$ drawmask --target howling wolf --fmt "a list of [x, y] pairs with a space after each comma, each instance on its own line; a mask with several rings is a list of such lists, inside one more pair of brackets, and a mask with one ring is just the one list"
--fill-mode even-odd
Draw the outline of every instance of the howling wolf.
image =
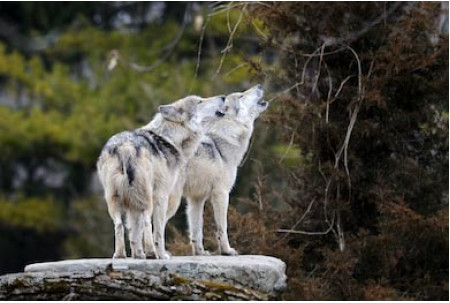
[[181, 171], [177, 182], [169, 199], [168, 218], [174, 215], [180, 204], [182, 195], [186, 198], [188, 205], [187, 214], [193, 255], [203, 255], [208, 254], [203, 247], [203, 214], [204, 204], [207, 199], [212, 203], [217, 230], [216, 234], [220, 253], [226, 255], [237, 255], [236, 251], [230, 247], [227, 231], [227, 214], [229, 199], [229, 194], [236, 180], [237, 169], [248, 147], [253, 130], [254, 121], [268, 106], [268, 102], [262, 100], [264, 92], [259, 84], [246, 91], [229, 94], [226, 98], [224, 107], [222, 111], [223, 117], [219, 119], [206, 118], [203, 123], [208, 130], [203, 137], [194, 155], [188, 162], [185, 169]]

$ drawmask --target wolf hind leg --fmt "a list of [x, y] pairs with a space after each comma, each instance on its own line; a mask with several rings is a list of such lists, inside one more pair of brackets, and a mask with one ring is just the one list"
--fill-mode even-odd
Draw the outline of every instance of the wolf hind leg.
[[146, 257], [146, 258], [150, 258], [152, 259], [156, 258], [156, 250], [153, 237], [153, 231], [151, 219], [151, 214], [152, 212], [147, 210], [144, 215], [144, 249]]
[[132, 257], [138, 259], [145, 259], [145, 256], [142, 244], [142, 240], [144, 235], [144, 230], [145, 212], [138, 210], [129, 210], [128, 215], [130, 229], [129, 232], [129, 237]]
[[122, 209], [119, 205], [119, 203], [117, 195], [111, 193], [105, 196], [106, 202], [107, 202], [108, 212], [114, 224], [115, 234], [115, 251], [112, 258], [126, 258], [126, 252], [124, 236], [124, 224], [122, 218]]
[[152, 219], [154, 231], [154, 243], [155, 245], [157, 258], [162, 259], [169, 259], [170, 256], [165, 249], [165, 230], [167, 221], [166, 216], [167, 218], [168, 199], [169, 199], [168, 195], [160, 190], [156, 190], [158, 191], [154, 191], [153, 198], [154, 206]]

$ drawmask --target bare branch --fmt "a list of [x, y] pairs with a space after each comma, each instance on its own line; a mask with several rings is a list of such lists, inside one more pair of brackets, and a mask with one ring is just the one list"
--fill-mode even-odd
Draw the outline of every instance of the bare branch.
[[262, 184], [260, 177], [258, 176], [257, 180], [258, 179], [256, 187], [256, 191], [258, 196], [258, 200], [259, 210], [262, 211], [263, 209], [262, 196], [261, 192]]
[[252, 25], [258, 33], [262, 39], [263, 41], [267, 41], [268, 38], [266, 34], [255, 24], [254, 20], [251, 20], [251, 23]]
[[333, 219], [327, 230], [319, 232], [311, 232], [299, 230], [285, 229], [278, 229], [277, 232], [280, 233], [300, 234], [307, 235], [325, 235], [329, 233], [332, 229], [333, 228], [335, 215], [333, 215]]
[[331, 104], [335, 101], [340, 94], [345, 84], [353, 77], [355, 76], [353, 75], [349, 75], [351, 76], [346, 77], [341, 83], [333, 98], [330, 103]]
[[279, 161], [279, 163], [280, 165], [285, 158], [286, 158], [287, 154], [288, 153], [290, 149], [293, 144], [294, 138], [297, 130], [299, 126], [298, 124], [293, 131], [289, 144], [287, 148], [282, 156]]
[[[311, 56], [309, 56], [304, 65], [302, 73], [301, 84], [304, 84], [305, 79], [306, 69], [309, 63], [317, 52], [323, 47], [320, 47], [316, 49]], [[323, 56], [323, 52], [322, 51], [319, 55], [319, 56]]]
[[228, 32], [230, 35], [232, 31], [230, 21], [230, 12], [232, 4], [232, 2], [229, 2], [227, 11], [227, 24]]
[[[285, 46], [276, 41], [270, 41], [276, 46], [283, 51], [291, 54], [300, 56], [305, 57], [317, 57], [321, 55], [315, 51], [316, 52], [310, 53], [304, 53], [293, 48], [288, 48]], [[346, 49], [345, 47], [341, 47], [333, 51], [323, 53], [323, 56], [327, 56], [339, 53]], [[326, 45], [329, 46], [331, 45]]]
[[[298, 225], [299, 224], [303, 221], [306, 216], [310, 211], [315, 201], [315, 199], [313, 199], [308, 206], [306, 210], [302, 216], [300, 218], [289, 230], [294, 230]], [[289, 235], [287, 234], [286, 234], [277, 241], [278, 242], [284, 239]]]
[[231, 5], [232, 2], [230, 2], [213, 8], [212, 12], [207, 15], [209, 16], [213, 16], [217, 15], [234, 8], [241, 7], [242, 5], [243, 4], [239, 3]]
[[[321, 68], [323, 60], [323, 56], [325, 48], [325, 44], [323, 44], [320, 48], [320, 54], [318, 67], [316, 72], [316, 76], [313, 84], [312, 91], [316, 91], [317, 89], [319, 79], [321, 75]], [[305, 79], [301, 80], [304, 81], [304, 80]]]
[[249, 65], [249, 63], [245, 62], [243, 63], [242, 63], [233, 68], [225, 74], [223, 75], [226, 76], [227, 76], [231, 74], [237, 70], [245, 66]]
[[356, 121], [360, 106], [364, 96], [363, 92], [362, 77], [362, 72], [361, 63], [359, 57], [354, 49], [349, 46], [346, 47], [352, 52], [356, 59], [358, 64], [358, 95], [357, 102], [354, 109], [351, 113], [350, 123], [349, 124], [344, 141], [335, 158], [335, 163], [334, 167], [337, 168], [339, 164], [340, 157], [342, 156], [342, 152], [345, 152], [344, 158], [344, 163], [347, 176], [349, 176], [348, 166], [348, 162], [346, 157], [347, 153], [348, 146], [351, 134]]
[[331, 96], [333, 88], [333, 84], [331, 74], [328, 68], [328, 65], [324, 62], [325, 67], [327, 72], [328, 78], [328, 85], [329, 87], [327, 96], [326, 107], [326, 115], [325, 120], [327, 124], [329, 121], [329, 106], [331, 102]]
[[[306, 71], [309, 64], [311, 60], [315, 57], [319, 56], [323, 59], [324, 56], [335, 54], [342, 51], [346, 49], [347, 48], [343, 47], [340, 48], [335, 51], [330, 52], [326, 52], [322, 49], [324, 46], [323, 44], [322, 46], [317, 48], [312, 54], [298, 53], [299, 52], [288, 51], [291, 53], [296, 54], [307, 57], [307, 59], [304, 64], [303, 67], [302, 72], [301, 81], [296, 83], [292, 86], [276, 94], [275, 96], [268, 100], [270, 102], [278, 98], [282, 95], [294, 89], [298, 89], [298, 87], [304, 84], [305, 83]], [[297, 90], [297, 95], [301, 93]], [[329, 103], [331, 104], [334, 100]]]
[[191, 93], [194, 83], [198, 76], [198, 74], [200, 63], [202, 50], [204, 37], [206, 32], [206, 29], [210, 19], [210, 17], [208, 14], [205, 22], [203, 25], [202, 30], [200, 36], [198, 48], [196, 66], [195, 71], [191, 87], [189, 91]]
[[[295, 67], [294, 72], [295, 70], [295, 79], [298, 79], [298, 61], [297, 56], [294, 56]], [[296, 89], [297, 93], [297, 97], [301, 97], [299, 96], [301, 95], [299, 86], [297, 86]]]
[[233, 46], [233, 38], [239, 25], [241, 22], [246, 9], [248, 3], [246, 3], [241, 10], [241, 11], [240, 15], [233, 28], [229, 36], [229, 38], [226, 47], [221, 51], [222, 55], [219, 66], [214, 77], [216, 77], [220, 72], [227, 53], [230, 52]]
[[344, 234], [342, 227], [341, 220], [340, 211], [338, 211], [337, 214], [337, 221], [336, 225], [337, 229], [337, 241], [339, 245], [339, 248], [341, 252], [344, 251], [345, 247], [345, 243]]
[[304, 83], [299, 83], [301, 82], [297, 83], [296, 83], [292, 86], [275, 95], [274, 97], [268, 100], [269, 103], [276, 99], [282, 95], [294, 89], [298, 86], [302, 85]]

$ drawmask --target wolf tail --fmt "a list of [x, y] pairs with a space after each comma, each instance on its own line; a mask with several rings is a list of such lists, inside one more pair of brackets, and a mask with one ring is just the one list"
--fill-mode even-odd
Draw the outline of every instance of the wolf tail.
[[119, 156], [120, 154], [120, 160], [122, 167], [122, 172], [125, 178], [126, 179], [123, 180], [128, 182], [128, 186], [132, 186], [136, 176], [135, 176], [137, 165], [137, 157], [136, 150], [133, 146], [126, 144], [128, 145], [121, 146]]
[[118, 187], [119, 188], [118, 193], [124, 203], [128, 205], [130, 208], [138, 210], [143, 210], [147, 209], [147, 200], [149, 196], [147, 193], [148, 189], [146, 188], [148, 183], [146, 180], [147, 178], [145, 174], [139, 166], [139, 162], [144, 160], [139, 159], [135, 147], [129, 144], [125, 144], [119, 148], [119, 159], [121, 163], [123, 177]]

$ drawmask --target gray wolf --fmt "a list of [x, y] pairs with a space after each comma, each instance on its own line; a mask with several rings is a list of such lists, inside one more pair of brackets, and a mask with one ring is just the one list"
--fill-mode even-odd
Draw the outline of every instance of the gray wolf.
[[233, 93], [227, 96], [222, 111], [223, 115], [222, 119], [205, 119], [204, 123], [207, 130], [195, 154], [188, 162], [184, 170], [182, 170], [169, 199], [168, 219], [174, 215], [179, 207], [182, 195], [187, 199], [187, 213], [189, 232], [193, 255], [208, 255], [203, 246], [203, 212], [205, 201], [209, 200], [212, 203], [217, 230], [216, 235], [218, 243], [219, 253], [226, 255], [237, 255], [236, 250], [230, 247], [227, 231], [227, 213], [229, 201], [229, 194], [235, 183], [238, 168], [248, 147], [256, 118], [268, 108], [268, 102], [262, 100], [264, 93], [260, 84], [246, 91]]
[[[103, 148], [97, 163], [97, 168], [100, 179], [103, 186], [109, 214], [114, 222], [115, 234], [115, 247], [114, 258], [125, 258], [126, 254], [124, 238], [124, 223], [121, 216], [127, 214], [127, 226], [129, 230], [129, 238], [133, 258], [144, 258], [148, 255], [155, 253], [156, 257], [163, 258], [169, 257], [165, 250], [164, 235], [168, 197], [176, 181], [178, 172], [185, 164], [187, 159], [191, 157], [197, 148], [203, 133], [201, 122], [205, 118], [215, 116], [216, 112], [223, 106], [225, 96], [218, 96], [210, 98], [203, 98], [196, 96], [188, 96], [168, 105], [159, 106], [158, 112], [150, 123], [133, 131], [125, 131], [117, 134], [110, 138]], [[151, 216], [153, 215], [155, 233], [153, 239]]]

